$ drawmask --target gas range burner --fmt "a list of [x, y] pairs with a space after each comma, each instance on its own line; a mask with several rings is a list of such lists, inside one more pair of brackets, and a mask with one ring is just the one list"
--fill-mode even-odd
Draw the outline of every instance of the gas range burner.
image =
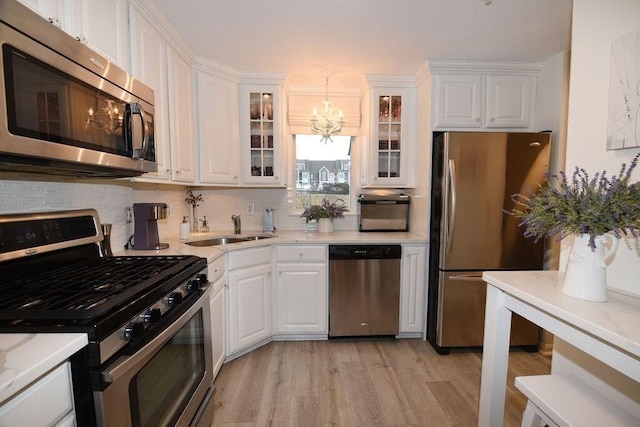
[[121, 305], [129, 303], [141, 294], [149, 292], [200, 259], [196, 257], [186, 256], [136, 256], [134, 257], [112, 257], [92, 259], [35, 275], [19, 279], [0, 285], [0, 292], [6, 296], [0, 303], [0, 319], [20, 319], [25, 320], [48, 319], [55, 320], [66, 319], [79, 320], [93, 318]]

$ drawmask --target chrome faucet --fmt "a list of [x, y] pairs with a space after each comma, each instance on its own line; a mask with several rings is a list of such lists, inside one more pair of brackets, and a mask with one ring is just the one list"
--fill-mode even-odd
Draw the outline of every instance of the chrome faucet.
[[241, 234], [241, 220], [240, 215], [235, 215], [235, 214], [231, 216], [232, 222], [233, 220], [234, 230], [234, 234], [238, 235]]

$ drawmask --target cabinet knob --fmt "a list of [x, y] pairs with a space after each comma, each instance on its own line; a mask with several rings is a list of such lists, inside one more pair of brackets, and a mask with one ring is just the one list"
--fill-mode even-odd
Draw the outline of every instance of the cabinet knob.
[[48, 20], [51, 24], [58, 28], [61, 28], [61, 23], [59, 19], [54, 17], [49, 17]]
[[268, 276], [271, 276], [272, 272], [271, 274], [271, 271], [269, 271], [265, 274]]
[[304, 256], [304, 255], [301, 251], [299, 254], [300, 259], [301, 258], [305, 257]]
[[494, 122], [495, 120], [495, 118], [491, 118], [490, 121], [490, 122]]
[[178, 170], [174, 173], [179, 174], [180, 174], [180, 172], [182, 171]]
[[88, 42], [87, 38], [83, 35], [80, 35], [76, 37], [76, 40], [82, 44], [87, 46]]
[[171, 174], [172, 170], [170, 169], [166, 169], [166, 173]]
[[234, 175], [233, 177], [234, 181], [236, 179], [238, 179], [238, 175]]
[[480, 118], [478, 117], [474, 120], [477, 122], [481, 121], [480, 120]]

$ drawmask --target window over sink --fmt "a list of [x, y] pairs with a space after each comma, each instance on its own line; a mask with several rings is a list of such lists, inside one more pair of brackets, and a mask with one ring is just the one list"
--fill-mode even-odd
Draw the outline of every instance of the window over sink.
[[331, 136], [332, 141], [322, 142], [320, 135], [303, 135], [299, 134], [294, 137], [295, 145], [295, 199], [294, 209], [297, 211], [314, 204], [319, 204], [323, 197], [339, 198], [344, 201], [348, 209], [350, 209], [351, 189], [351, 154], [352, 136]]

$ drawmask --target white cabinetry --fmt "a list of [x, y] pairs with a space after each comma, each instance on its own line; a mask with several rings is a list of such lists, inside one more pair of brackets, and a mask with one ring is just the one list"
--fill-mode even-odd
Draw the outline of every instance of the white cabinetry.
[[83, 43], [94, 49], [124, 69], [129, 71], [129, 35], [127, 9], [127, 0], [65, 0], [66, 31]]
[[193, 83], [191, 65], [179, 55], [173, 48], [169, 47], [167, 53], [168, 77], [168, 94], [170, 123], [169, 128], [171, 139], [172, 180], [187, 183], [193, 183], [195, 179], [195, 165], [193, 113]]
[[370, 89], [369, 96], [369, 109], [370, 137], [367, 156], [367, 173], [365, 178], [366, 182], [362, 187], [413, 187], [415, 183], [416, 108], [416, 91], [414, 87], [375, 86]]
[[191, 66], [166, 40], [161, 31], [131, 4], [130, 9], [130, 31], [133, 39], [132, 52], [132, 74], [154, 90], [155, 100], [155, 139], [157, 172], [145, 174], [142, 178], [134, 178], [141, 181], [173, 181], [183, 183], [193, 183], [195, 179], [195, 143], [193, 117], [193, 80]]
[[440, 130], [491, 129], [501, 128], [505, 129], [518, 128], [533, 129], [536, 97], [536, 84], [542, 65], [538, 63], [517, 63], [513, 62], [501, 63], [474, 62], [454, 63], [450, 61], [436, 61], [431, 63], [433, 77], [433, 127]]
[[233, 251], [228, 254], [228, 277], [229, 281], [228, 308], [229, 317], [228, 354], [231, 355], [240, 351], [259, 344], [268, 342], [272, 334], [272, 285], [271, 262], [271, 247], [260, 247], [256, 248]]
[[482, 77], [479, 75], [435, 75], [436, 96], [435, 105], [435, 122], [435, 128], [448, 127], [481, 128], [482, 96]]
[[489, 128], [500, 127], [521, 127], [525, 128], [531, 126], [531, 111], [533, 111], [533, 93], [535, 93], [535, 81], [533, 77], [529, 76], [489, 75], [486, 78], [487, 91], [486, 101], [485, 126]]
[[49, 426], [65, 424], [75, 425], [70, 363], [66, 361], [33, 383], [28, 387], [7, 401], [3, 402], [0, 408], [0, 425], [7, 426]]
[[81, 42], [86, 44], [125, 70], [129, 70], [129, 38], [127, 10], [127, 0], [19, 0], [24, 4]]
[[401, 269], [400, 313], [400, 321], [399, 330], [400, 334], [423, 333], [425, 326], [425, 302], [426, 246], [422, 245], [403, 245], [403, 251]]
[[240, 128], [239, 119], [239, 86], [237, 82], [202, 71], [197, 71], [198, 129], [200, 168], [199, 182], [207, 184], [239, 184], [239, 155], [240, 139], [239, 132]]
[[145, 174], [145, 178], [171, 180], [171, 160], [168, 105], [167, 60], [167, 43], [157, 29], [138, 11], [130, 5], [130, 29], [132, 42], [131, 69], [133, 76], [139, 79], [154, 90], [155, 104], [155, 152], [157, 168], [157, 172]]
[[212, 283], [210, 297], [211, 319], [211, 332], [213, 371], [214, 380], [224, 362], [226, 355], [226, 306], [225, 301], [227, 290], [227, 277], [225, 273], [225, 258], [223, 255], [208, 265], [208, 280]]
[[274, 84], [254, 85], [241, 84], [240, 97], [240, 121], [241, 125], [240, 148], [244, 184], [279, 186], [283, 185], [284, 179], [282, 172], [283, 141], [282, 134], [282, 86]]
[[276, 247], [276, 327], [276, 334], [314, 335], [319, 334], [326, 336], [328, 332], [328, 293], [327, 270], [327, 245], [282, 245]]

